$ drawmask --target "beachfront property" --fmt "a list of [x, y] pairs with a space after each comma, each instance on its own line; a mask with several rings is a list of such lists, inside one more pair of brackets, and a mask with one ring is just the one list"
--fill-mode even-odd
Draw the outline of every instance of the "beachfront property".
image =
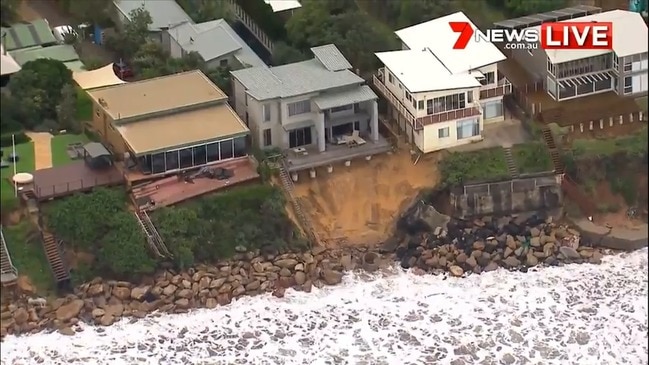
[[172, 26], [162, 33], [162, 44], [172, 57], [179, 58], [190, 52], [197, 52], [206, 63], [206, 68], [227, 67], [234, 69], [246, 67], [267, 67], [263, 60], [247, 45], [224, 19], [220, 19], [197, 24], [188, 21]]
[[546, 14], [538, 19], [534, 16], [503, 21], [495, 24], [499, 27], [511, 29], [540, 28], [541, 22], [552, 21], [597, 22], [611, 22], [613, 26], [613, 50], [545, 50], [540, 47], [527, 50], [511, 50], [511, 57], [530, 73], [543, 82], [543, 87], [553, 100], [560, 101], [613, 91], [619, 95], [637, 96], [646, 94], [649, 86], [647, 75], [648, 65], [648, 32], [647, 25], [639, 13], [622, 10], [615, 10], [603, 12], [598, 8], [585, 9], [590, 14], [576, 17], [572, 14], [563, 17]]
[[340, 51], [333, 44], [311, 48], [314, 58], [309, 60], [275, 67], [253, 67], [232, 72], [233, 102], [237, 112], [250, 128], [254, 145], [262, 149], [277, 148], [285, 152], [289, 164], [288, 171], [297, 171], [349, 160], [355, 157], [365, 157], [388, 151], [392, 146], [379, 134], [377, 96], [361, 77], [351, 71], [352, 66]]
[[402, 50], [375, 53], [384, 65], [373, 79], [376, 87], [387, 101], [390, 117], [397, 122], [398, 127], [421, 152], [427, 153], [482, 140], [481, 134], [485, 124], [494, 123], [504, 120], [503, 96], [511, 92], [511, 84], [499, 71], [499, 63], [505, 60], [504, 54], [494, 45], [488, 42], [477, 42], [472, 38], [464, 50], [452, 49], [458, 35], [447, 25], [451, 21], [468, 22], [476, 32], [481, 32], [464, 13], [458, 12], [440, 18], [399, 30], [396, 33], [402, 43]]
[[604, 12], [598, 7], [580, 5], [544, 13], [494, 23], [496, 27], [512, 29], [538, 28], [545, 22], [575, 21], [580, 22], [612, 22], [613, 30], [613, 50], [544, 50], [540, 47], [528, 50], [504, 50], [509, 58], [500, 68], [513, 85], [513, 95], [519, 106], [545, 124], [555, 123], [580, 132], [607, 129], [615, 129], [621, 132], [640, 127], [636, 122], [633, 128], [629, 124], [646, 118], [633, 98], [647, 94], [647, 26], [639, 14], [623, 10], [615, 10]]
[[200, 71], [191, 71], [182, 73], [135, 82], [87, 90], [93, 102], [93, 115], [92, 126], [112, 153], [125, 163], [128, 179], [146, 179], [231, 159], [247, 156], [249, 130], [227, 103], [227, 96]]

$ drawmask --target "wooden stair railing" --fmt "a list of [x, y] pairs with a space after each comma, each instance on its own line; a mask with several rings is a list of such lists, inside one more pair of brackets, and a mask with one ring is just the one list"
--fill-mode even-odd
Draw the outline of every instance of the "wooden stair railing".
[[139, 224], [146, 237], [147, 242], [152, 250], [157, 256], [171, 258], [172, 256], [165, 244], [162, 238], [159, 234], [155, 226], [151, 220], [149, 215], [143, 210], [136, 209], [134, 213], [135, 217]]
[[1, 271], [0, 276], [2, 286], [6, 287], [16, 285], [18, 277], [18, 272], [16, 268], [13, 264], [8, 250], [6, 244], [2, 228], [0, 228], [0, 236], [1, 240], [0, 253], [0, 267]]
[[290, 177], [286, 165], [286, 160], [284, 159], [280, 161], [279, 174], [283, 189], [294, 210], [300, 225], [301, 225], [307, 235], [313, 246], [317, 246], [321, 244], [319, 236], [315, 231], [312, 222], [308, 216], [303, 210], [300, 201], [296, 199], [293, 193], [293, 182]]
[[515, 178], [519, 176], [519, 171], [517, 166], [514, 160], [511, 147], [503, 147], [506, 162], [508, 171], [510, 175], [510, 177]]
[[55, 238], [51, 233], [42, 230], [42, 242], [45, 254], [56, 282], [59, 283], [66, 281], [70, 279], [70, 271], [63, 259], [63, 255], [60, 247]]

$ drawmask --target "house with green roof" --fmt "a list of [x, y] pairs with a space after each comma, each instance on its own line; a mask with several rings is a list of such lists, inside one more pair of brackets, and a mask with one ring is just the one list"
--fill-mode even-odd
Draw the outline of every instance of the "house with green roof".
[[79, 57], [72, 45], [56, 45], [54, 46], [44, 47], [38, 46], [17, 50], [10, 53], [17, 63], [21, 66], [30, 61], [43, 58], [53, 59], [63, 62], [67, 68], [74, 72], [77, 71], [85, 71], [83, 63], [79, 59]]
[[52, 33], [48, 22], [44, 19], [39, 19], [34, 21], [14, 24], [10, 27], [2, 27], [1, 30], [2, 43], [6, 51], [10, 51], [37, 46], [45, 46], [57, 44], [57, 41]]

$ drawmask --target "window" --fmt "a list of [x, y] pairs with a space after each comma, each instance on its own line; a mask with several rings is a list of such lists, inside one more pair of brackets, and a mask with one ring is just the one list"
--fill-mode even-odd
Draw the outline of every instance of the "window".
[[341, 112], [341, 111], [350, 110], [353, 108], [353, 105], [351, 104], [342, 106], [338, 107], [335, 107], [330, 109], [332, 113]]
[[271, 119], [271, 108], [270, 104], [264, 104], [263, 107], [263, 121], [265, 122], [269, 122]]
[[[633, 89], [632, 84], [632, 77], [629, 76], [624, 78], [624, 94], [628, 94], [632, 93]], [[626, 65], [625, 66], [626, 68]]]
[[233, 141], [231, 140], [223, 140], [225, 141], [220, 141], [220, 148], [221, 158], [222, 160], [232, 158], [233, 156]]
[[399, 89], [403, 90], [403, 86], [400, 82], [398, 85]]
[[423, 100], [419, 100], [418, 103], [417, 109], [419, 110], [423, 110], [424, 108], [424, 102]]
[[247, 155], [246, 141], [246, 137], [239, 137], [234, 139], [233, 144], [234, 142], [234, 156], [237, 157], [242, 157]]
[[203, 165], [207, 163], [207, 157], [206, 146], [204, 145], [200, 145], [202, 146], [197, 146], [192, 148], [193, 151], [194, 165], [195, 166]]
[[95, 108], [95, 114], [97, 117], [101, 117], [101, 114], [99, 108]]
[[413, 108], [415, 108], [416, 110], [417, 106], [417, 102], [413, 97], [412, 102]]
[[228, 65], [228, 60], [226, 59], [222, 59], [224, 60], [220, 60], [219, 63], [220, 67], [227, 67]]
[[271, 129], [265, 129], [263, 132], [263, 146], [266, 147], [271, 146], [272, 144], [272, 134]]
[[312, 144], [311, 127], [304, 127], [306, 128], [301, 128], [289, 131], [289, 147], [292, 148], [308, 145]]
[[187, 148], [179, 151], [180, 166], [181, 170], [183, 168], [188, 168], [193, 166], [193, 155], [192, 150], [191, 148]]
[[483, 85], [489, 85], [494, 83], [495, 81], [495, 76], [494, 72], [486, 72], [488, 73], [484, 73], [484, 79], [481, 79], [480, 82]]
[[466, 108], [466, 93], [455, 94], [436, 98], [427, 100], [427, 113], [428, 115]]
[[405, 93], [406, 97], [407, 100], [410, 101], [412, 100], [412, 97], [410, 93], [406, 91]]
[[617, 71], [619, 66], [618, 61], [619, 63], [618, 57], [616, 53], [613, 53], [613, 69]]
[[394, 84], [394, 80], [392, 74], [390, 73], [388, 73], [388, 79], [389, 83], [390, 83]]
[[553, 69], [553, 65], [549, 58], [548, 57], [546, 62], [547, 64], [547, 70], [550, 74], [554, 75]]
[[213, 143], [209, 144], [206, 146], [207, 156], [207, 160], [208, 162], [212, 162], [220, 160], [220, 154], [218, 141], [217, 143]]
[[632, 59], [627, 57], [624, 62], [624, 71], [632, 71]]
[[175, 170], [179, 169], [179, 160], [178, 151], [176, 150], [172, 151], [166, 152], [165, 156], [166, 162], [166, 169], [167, 171], [171, 170]]
[[489, 119], [503, 116], [503, 108], [502, 101], [494, 101], [492, 102], [488, 102], [483, 104], [483, 113], [484, 119]]
[[480, 135], [479, 125], [479, 121], [476, 119], [472, 120], [469, 120], [457, 122], [457, 139], [462, 139]]
[[444, 128], [442, 128], [438, 129], [438, 138], [445, 138], [449, 137], [450, 133], [450, 128], [448, 127]]
[[289, 117], [301, 114], [303, 114], [311, 112], [311, 104], [310, 100], [304, 100], [299, 102], [289, 103], [288, 106], [288, 113]]
[[472, 103], [473, 101], [473, 93], [472, 91], [468, 91], [467, 94], [467, 103]]

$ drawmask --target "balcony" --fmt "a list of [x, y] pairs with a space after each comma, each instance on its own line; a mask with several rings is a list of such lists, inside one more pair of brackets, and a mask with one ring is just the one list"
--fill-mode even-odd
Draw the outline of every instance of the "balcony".
[[[411, 114], [405, 106], [387, 87], [383, 82], [383, 75], [382, 70], [379, 70], [379, 77], [373, 76], [374, 85], [378, 88], [383, 95], [413, 127], [416, 131], [421, 130], [427, 125], [444, 122], [451, 120], [471, 117], [481, 115], [480, 103], [474, 102], [472, 106], [463, 109], [443, 112], [422, 117], [416, 118]], [[511, 91], [511, 84], [508, 89]]]
[[480, 100], [507, 95], [512, 92], [512, 86], [507, 78], [503, 78], [498, 81], [497, 85], [485, 85], [480, 88]]

